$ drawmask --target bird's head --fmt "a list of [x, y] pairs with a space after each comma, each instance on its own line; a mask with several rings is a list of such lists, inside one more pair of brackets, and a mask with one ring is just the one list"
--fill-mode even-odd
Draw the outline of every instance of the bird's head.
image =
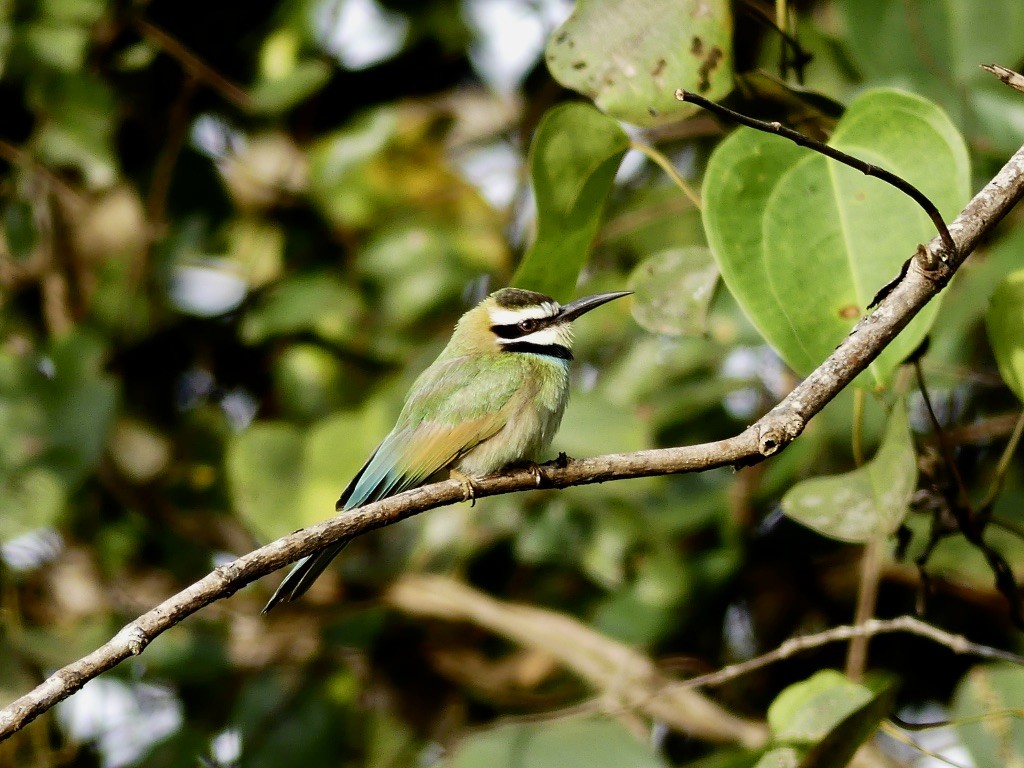
[[571, 361], [572, 321], [598, 306], [631, 293], [627, 291], [610, 292], [585, 297], [564, 305], [541, 293], [515, 288], [504, 288], [493, 293], [471, 310], [460, 320], [457, 332], [467, 340], [478, 342], [480, 351], [516, 352], [539, 354]]

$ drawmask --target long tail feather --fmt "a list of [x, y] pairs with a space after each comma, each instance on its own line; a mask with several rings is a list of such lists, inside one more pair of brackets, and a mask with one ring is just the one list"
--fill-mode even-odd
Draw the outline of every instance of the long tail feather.
[[292, 601], [304, 594], [330, 563], [348, 544], [348, 540], [343, 540], [323, 551], [306, 557], [298, 561], [279, 586], [262, 611], [264, 615], [279, 603]]

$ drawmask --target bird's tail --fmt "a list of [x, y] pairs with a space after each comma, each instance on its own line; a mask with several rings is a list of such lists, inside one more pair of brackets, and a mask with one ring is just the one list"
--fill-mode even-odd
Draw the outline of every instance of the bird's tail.
[[309, 556], [297, 562], [279, 586], [262, 611], [264, 615], [279, 603], [292, 601], [303, 595], [329, 564], [345, 547], [349, 540], [343, 540], [320, 552]]

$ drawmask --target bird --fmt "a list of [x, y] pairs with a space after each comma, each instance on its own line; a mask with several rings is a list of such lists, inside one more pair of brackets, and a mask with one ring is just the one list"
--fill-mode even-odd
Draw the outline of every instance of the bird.
[[[341, 494], [335, 509], [344, 512], [421, 485], [445, 469], [467, 485], [467, 498], [472, 498], [472, 479], [482, 477], [514, 464], [530, 463], [549, 447], [563, 416], [568, 398], [573, 321], [595, 308], [632, 293], [619, 291], [590, 295], [562, 305], [548, 295], [511, 286], [492, 293], [459, 319], [448, 343], [436, 359], [414, 382], [395, 425]], [[281, 602], [292, 601], [302, 596], [350, 540], [344, 539], [297, 562], [262, 610], [264, 614]]]

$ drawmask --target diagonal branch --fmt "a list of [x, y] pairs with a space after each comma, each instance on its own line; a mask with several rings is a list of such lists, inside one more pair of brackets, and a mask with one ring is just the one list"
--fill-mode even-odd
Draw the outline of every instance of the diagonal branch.
[[[1022, 147], [948, 227], [957, 247], [950, 253], [937, 238], [917, 252], [903, 275], [872, 313], [859, 322], [833, 353], [770, 412], [738, 435], [713, 443], [601, 456], [540, 467], [542, 486], [556, 488], [630, 478], [704, 471], [718, 467], [753, 464], [780, 451], [801, 433], [808, 421], [852, 381], [948, 282], [967, 256], [1024, 195], [1024, 151]], [[39, 686], [0, 710], [0, 741], [7, 738], [91, 680], [134, 655], [140, 654], [155, 637], [217, 599], [225, 598], [260, 577], [338, 541], [389, 525], [424, 511], [464, 500], [461, 482], [449, 480], [416, 489], [340, 515], [280, 539], [219, 568], [124, 627], [115, 637], [87, 656], [55, 672]], [[497, 474], [474, 482], [476, 498], [534, 489], [538, 483], [532, 471], [521, 470]], [[945, 251], [947, 262], [937, 257]]]

